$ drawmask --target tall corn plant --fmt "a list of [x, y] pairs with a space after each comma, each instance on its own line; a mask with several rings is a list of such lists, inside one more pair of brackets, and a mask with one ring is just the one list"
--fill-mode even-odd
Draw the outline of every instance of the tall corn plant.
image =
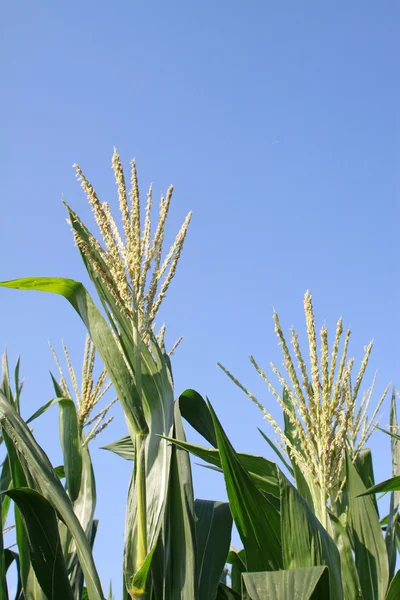
[[[174, 440], [176, 444], [210, 463], [213, 467], [223, 471], [232, 514], [244, 546], [243, 553], [231, 552], [227, 560], [231, 563], [232, 590], [241, 598], [330, 598], [391, 600], [399, 596], [400, 573], [393, 577], [396, 553], [393, 537], [397, 508], [393, 499], [385, 545], [376, 499], [365, 495], [374, 481], [371, 452], [365, 446], [376, 426], [378, 412], [387, 394], [387, 387], [368, 417], [375, 379], [370, 390], [359, 397], [372, 346], [368, 345], [355, 380], [351, 377], [354, 359], [348, 357], [350, 332], [346, 331], [342, 352], [338, 352], [343, 331], [342, 319], [338, 322], [331, 351], [328, 345], [328, 332], [325, 326], [320, 330], [320, 351], [318, 345], [311, 295], [307, 292], [305, 296], [305, 311], [311, 370], [310, 375], [300, 347], [297, 332], [292, 328], [293, 357], [282, 331], [278, 316], [274, 313], [275, 330], [282, 348], [286, 375], [272, 363], [271, 367], [283, 391], [281, 395], [253, 357], [251, 362], [277, 400], [283, 411], [284, 426], [280, 427], [262, 403], [224, 367], [220, 366], [258, 407], [278, 435], [277, 445], [262, 431], [263, 436], [278, 457], [287, 475], [275, 464], [263, 458], [234, 452], [213, 410], [192, 390], [184, 394], [192, 397], [192, 406], [182, 414], [191, 424], [215, 448], [209, 449]], [[394, 469], [397, 469], [397, 447], [393, 445]], [[383, 490], [398, 489], [390, 482]], [[392, 401], [392, 428], [396, 426]]]
[[[101, 204], [94, 189], [76, 164], [76, 172], [93, 210], [102, 238], [101, 243], [92, 235], [73, 210], [67, 206], [74, 237], [89, 275], [95, 286], [105, 313], [104, 318], [81, 283], [67, 279], [35, 278], [18, 280], [2, 283], [7, 287], [53, 292], [63, 296], [70, 302], [84, 322], [93, 343], [101, 357], [124, 411], [135, 460], [129, 490], [127, 506], [124, 558], [125, 598], [143, 598], [148, 591], [152, 598], [209, 598], [215, 594], [228, 550], [230, 535], [230, 520], [225, 518], [223, 532], [220, 536], [217, 569], [205, 569], [200, 574], [198, 565], [208, 565], [204, 555], [198, 553], [196, 520], [214, 529], [212, 514], [204, 510], [201, 518], [197, 515], [193, 495], [189, 460], [186, 454], [175, 449], [161, 436], [173, 436], [184, 440], [179, 404], [174, 402], [171, 363], [164, 344], [164, 327], [155, 335], [154, 331], [155, 317], [175, 273], [191, 216], [187, 216], [171, 248], [163, 259], [162, 254], [165, 225], [172, 196], [172, 186], [161, 200], [158, 223], [153, 235], [151, 229], [152, 189], [147, 196], [144, 224], [141, 231], [139, 191], [135, 162], [131, 163], [131, 190], [128, 196], [122, 166], [118, 155], [115, 151], [112, 163], [117, 185], [123, 228], [123, 235], [118, 229], [107, 203]], [[75, 459], [79, 471], [80, 459], [76, 453]], [[76, 475], [74, 466], [71, 470], [72, 476]]]

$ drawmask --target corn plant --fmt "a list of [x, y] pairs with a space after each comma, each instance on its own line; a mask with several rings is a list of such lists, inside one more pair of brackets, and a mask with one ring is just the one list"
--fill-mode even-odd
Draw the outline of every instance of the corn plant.
[[[367, 490], [374, 482], [371, 451], [364, 447], [377, 425], [379, 410], [387, 394], [388, 386], [383, 392], [369, 418], [368, 413], [375, 384], [358, 399], [372, 346], [368, 345], [354, 382], [351, 377], [354, 359], [348, 357], [350, 331], [346, 332], [341, 356], [339, 350], [343, 328], [341, 318], [338, 322], [329, 361], [328, 332], [325, 326], [320, 331], [321, 349], [318, 354], [316, 329], [311, 297], [308, 291], [305, 296], [305, 310], [311, 369], [310, 376], [301, 351], [297, 332], [292, 328], [292, 342], [296, 365], [282, 331], [278, 315], [273, 313], [275, 328], [283, 353], [286, 376], [271, 362], [271, 368], [283, 390], [281, 395], [253, 357], [251, 362], [277, 400], [283, 411], [284, 425], [282, 429], [261, 402], [224, 367], [220, 366], [231, 379], [260, 409], [279, 437], [277, 445], [260, 429], [263, 437], [279, 458], [284, 470], [265, 458], [235, 452], [213, 410], [196, 392], [188, 390], [184, 395], [192, 397], [191, 414], [183, 413], [192, 426], [212, 445], [211, 449], [175, 440], [175, 444], [201, 458], [223, 472], [232, 514], [244, 547], [240, 552], [232, 550], [227, 558], [231, 568], [232, 587], [226, 597], [249, 598], [317, 598], [378, 600], [400, 598], [400, 571], [395, 576], [398, 497], [392, 497], [390, 514], [380, 521], [377, 502], [372, 492], [398, 489], [398, 478]], [[398, 436], [392, 446], [394, 472], [398, 473]], [[395, 409], [392, 399], [391, 427], [396, 428]]]
[[[175, 274], [191, 216], [187, 216], [174, 242], [163, 259], [162, 255], [165, 225], [173, 191], [172, 186], [161, 200], [158, 223], [152, 236], [151, 227], [152, 189], [148, 191], [143, 230], [141, 226], [139, 190], [135, 161], [131, 162], [131, 192], [127, 193], [124, 173], [119, 156], [115, 150], [112, 161], [118, 192], [123, 232], [119, 231], [108, 204], [100, 202], [94, 189], [79, 167], [75, 165], [77, 175], [92, 207], [101, 235], [101, 242], [94, 237], [73, 210], [66, 205], [75, 241], [104, 310], [104, 317], [82, 284], [68, 279], [44, 278], [28, 278], [2, 283], [6, 287], [45, 291], [60, 294], [68, 300], [86, 325], [90, 339], [100, 356], [125, 414], [134, 461], [127, 502], [124, 556], [124, 598], [192, 598], [207, 599], [216, 595], [228, 552], [232, 521], [227, 504], [194, 500], [189, 457], [166, 441], [167, 435], [185, 441], [179, 401], [175, 402], [170, 356], [177, 344], [168, 353], [164, 342], [165, 326], [155, 335], [155, 317]], [[85, 455], [87, 460], [86, 473], [91, 473], [90, 459], [82, 426], [85, 421], [85, 409], [92, 406], [92, 400], [87, 396], [84, 376], [81, 391], [74, 382], [75, 373], [69, 368], [78, 405], [73, 402], [63, 374], [60, 385], [54, 380], [56, 394], [63, 411], [61, 437], [65, 465], [66, 489], [54, 480], [55, 473], [24, 422], [17, 419], [10, 405], [4, 410], [0, 397], [1, 425], [15, 447], [21, 448], [21, 438], [26, 435], [31, 443], [24, 456], [30, 470], [39, 469], [43, 478], [51, 478], [52, 482], [45, 490], [40, 477], [31, 484], [37, 484], [49, 510], [56, 510], [64, 522], [56, 523], [63, 533], [52, 531], [54, 545], [63, 547], [63, 582], [70, 597], [80, 598], [84, 593], [91, 599], [104, 597], [91, 555], [86, 557], [90, 544], [89, 521], [78, 518], [76, 508], [81, 493], [90, 494], [90, 487], [82, 488]], [[31, 563], [41, 585], [46, 571], [37, 570], [31, 549]], [[78, 564], [81, 574], [78, 585], [72, 581], [72, 567]], [[30, 449], [38, 460], [33, 467]], [[212, 557], [209, 551], [211, 541], [214, 545]], [[18, 481], [13, 479], [13, 487], [19, 487]]]

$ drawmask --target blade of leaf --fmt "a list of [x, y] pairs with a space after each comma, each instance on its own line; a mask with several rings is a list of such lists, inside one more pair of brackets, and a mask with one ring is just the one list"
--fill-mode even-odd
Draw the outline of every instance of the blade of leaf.
[[281, 472], [280, 476], [281, 494], [281, 520], [283, 565], [285, 569], [293, 569], [327, 565], [329, 569], [329, 586], [331, 598], [337, 600], [344, 599], [340, 567], [340, 555], [334, 542], [312, 511], [309, 505], [285, 476]]
[[91, 600], [104, 599], [99, 578], [94, 563], [89, 543], [83, 530], [80, 525], [78, 520], [72, 509], [70, 501], [47, 456], [37, 443], [29, 429], [4, 396], [0, 392], [0, 424], [29, 466], [31, 476], [36, 482], [43, 495], [57, 511], [75, 539], [80, 562], [83, 569], [88, 590]]
[[285, 599], [296, 600], [308, 600], [312, 597], [313, 600], [328, 600], [332, 597], [329, 592], [329, 580], [328, 569], [324, 566], [304, 568], [272, 572], [244, 573], [243, 578], [244, 585], [251, 600], [281, 600]]
[[225, 565], [230, 545], [232, 525], [232, 518], [228, 503], [217, 502], [205, 500], [195, 500], [195, 510], [197, 519], [196, 524], [197, 552], [197, 562], [199, 570], [199, 600], [207, 600], [215, 598], [219, 581]]
[[373, 501], [369, 496], [358, 497], [365, 494], [365, 486], [350, 458], [346, 456], [346, 486], [348, 495], [349, 511], [349, 529], [353, 540], [356, 564], [363, 596], [372, 600], [380, 600], [384, 598], [388, 586], [389, 578], [388, 556], [377, 513]]
[[279, 449], [272, 441], [259, 427], [258, 430], [262, 436], [265, 440], [270, 446], [276, 454], [287, 469], [292, 476], [294, 476], [294, 472], [292, 468], [283, 456]]
[[11, 489], [3, 493], [10, 496], [19, 508], [26, 532], [28, 541], [32, 565], [35, 571], [36, 576], [44, 592], [49, 599], [63, 598], [73, 600], [72, 590], [68, 578], [65, 562], [62, 554], [58, 530], [56, 513], [48, 501], [36, 491], [28, 488], [20, 488], [18, 489]]
[[332, 537], [338, 549], [340, 556], [340, 561], [342, 578], [344, 595], [344, 599], [362, 600], [361, 588], [355, 563], [350, 539], [346, 530], [339, 519], [331, 513], [329, 515], [332, 532]]
[[15, 289], [49, 292], [61, 295], [69, 301], [85, 324], [96, 348], [100, 355], [121, 402], [129, 422], [135, 431], [147, 431], [147, 425], [143, 410], [142, 403], [127, 367], [108, 325], [82, 283], [67, 278], [24, 278], [10, 281], [0, 282], [0, 286]]
[[391, 582], [387, 593], [385, 597], [385, 600], [398, 600], [400, 597], [400, 571], [399, 569], [394, 577]]
[[213, 421], [221, 459], [221, 465], [224, 471], [224, 475], [231, 511], [245, 550], [248, 568], [253, 571], [272, 570], [280, 569], [282, 565], [282, 552], [280, 536], [280, 514], [256, 486], [249, 474], [244, 468], [229, 441], [210, 403], [209, 408]]
[[135, 452], [134, 445], [130, 436], [126, 436], [118, 440], [109, 444], [100, 447], [101, 449], [105, 449], [115, 453], [120, 456], [126, 460], [130, 460], [133, 461], [135, 456]]
[[[279, 497], [279, 491], [278, 468], [276, 464], [269, 461], [263, 457], [253, 455], [249, 455], [241, 453], [236, 453], [239, 461], [243, 468], [248, 472], [259, 489], [278, 497]], [[218, 449], [211, 449], [180, 441], [166, 437], [166, 440], [178, 446], [196, 456], [217, 467], [221, 468], [221, 464], [220, 455]]]
[[241, 600], [242, 596], [231, 588], [230, 588], [226, 585], [222, 583], [219, 583], [215, 600]]
[[192, 389], [187, 389], [180, 395], [179, 400], [182, 417], [201, 435], [215, 448], [217, 447], [217, 442], [215, 434], [213, 422], [209, 411], [206, 402], [199, 393]]

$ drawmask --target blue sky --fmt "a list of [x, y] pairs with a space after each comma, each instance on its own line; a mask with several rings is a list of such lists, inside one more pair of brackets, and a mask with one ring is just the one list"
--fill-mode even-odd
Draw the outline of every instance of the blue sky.
[[[278, 416], [274, 400], [247, 360], [252, 353], [263, 367], [280, 360], [271, 317], [275, 306], [285, 331], [293, 324], [304, 334], [303, 297], [306, 288], [313, 294], [318, 324], [333, 328], [340, 314], [353, 331], [351, 352], [359, 363], [365, 345], [373, 338], [375, 342], [366, 384], [378, 368], [377, 396], [389, 381], [398, 382], [399, 303], [397, 245], [399, 218], [395, 203], [399, 151], [398, 112], [399, 98], [397, 29], [400, 15], [397, 2], [209, 2], [72, 2], [64, 3], [22, 1], [3, 4], [0, 36], [2, 93], [0, 98], [1, 164], [0, 193], [2, 280], [25, 276], [65, 276], [88, 282], [77, 251], [74, 247], [61, 200], [62, 195], [90, 225], [91, 215], [70, 165], [77, 161], [102, 197], [117, 204], [110, 159], [115, 144], [126, 166], [136, 156], [143, 197], [151, 181], [156, 195], [174, 182], [175, 191], [169, 231], [172, 237], [190, 208], [194, 214], [182, 261], [162, 311], [171, 344], [181, 334], [185, 339], [174, 359], [176, 392], [192, 386], [211, 399], [236, 449], [272, 456], [255, 427], [268, 428], [261, 414], [215, 365], [222, 361]], [[4, 290], [0, 293], [1, 321], [0, 346], [7, 347], [12, 362], [20, 352], [26, 385], [23, 400], [26, 416], [53, 395], [48, 370], [54, 368], [47, 340], [59, 347], [63, 338], [79, 366], [84, 342], [84, 328], [68, 304], [55, 296]], [[129, 465], [118, 458], [93, 448], [99, 495], [97, 515], [101, 519], [95, 556], [105, 586], [111, 578], [119, 598], [124, 511]], [[35, 425], [35, 433], [55, 464], [60, 460], [55, 409]], [[194, 466], [196, 493], [202, 498], [223, 499], [225, 489], [219, 474]], [[390, 474], [389, 444], [382, 434], [377, 434], [373, 445], [378, 480]], [[115, 421], [94, 444], [102, 445], [124, 435], [124, 423], [117, 409]], [[383, 409], [382, 424], [388, 423], [388, 402]]]

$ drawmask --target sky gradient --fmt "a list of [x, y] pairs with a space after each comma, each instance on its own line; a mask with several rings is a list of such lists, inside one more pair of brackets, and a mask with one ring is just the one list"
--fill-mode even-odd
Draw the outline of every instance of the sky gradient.
[[[267, 370], [269, 361], [281, 362], [271, 315], [275, 306], [285, 333], [293, 323], [304, 336], [303, 294], [308, 288], [313, 295], [318, 327], [327, 324], [332, 336], [339, 315], [353, 331], [350, 352], [360, 364], [364, 346], [373, 338], [375, 344], [365, 382], [369, 385], [378, 369], [375, 401], [388, 382], [400, 384], [399, 376], [398, 191], [399, 129], [398, 40], [399, 6], [397, 2], [226, 2], [103, 2], [33, 3], [25, 1], [3, 4], [1, 10], [0, 185], [2, 280], [26, 276], [63, 276], [81, 280], [91, 289], [67, 223], [61, 195], [94, 230], [92, 215], [70, 165], [77, 161], [102, 198], [117, 206], [117, 198], [110, 158], [115, 145], [126, 167], [135, 156], [143, 199], [151, 181], [156, 198], [173, 182], [175, 189], [168, 230], [171, 240], [190, 208], [194, 214], [180, 266], [162, 310], [170, 345], [181, 334], [185, 339], [173, 360], [176, 393], [191, 386], [210, 398], [235, 448], [274, 458], [256, 428], [272, 433], [261, 414], [215, 365], [220, 360], [279, 418], [279, 409], [249, 362], [249, 353]], [[51, 295], [1, 290], [1, 347], [7, 346], [12, 365], [20, 353], [25, 386], [22, 401], [25, 417], [53, 395], [48, 371], [54, 367], [47, 340], [59, 349], [63, 338], [79, 370], [84, 342], [84, 327], [65, 300]], [[98, 485], [99, 530], [95, 555], [104, 586], [112, 579], [117, 599], [120, 595], [124, 511], [130, 464], [96, 447], [125, 435], [125, 426], [118, 407], [115, 420], [92, 447]], [[56, 407], [35, 425], [35, 434], [56, 465], [60, 459]], [[220, 475], [194, 465], [196, 496], [220, 500], [226, 496]], [[390, 475], [389, 442], [383, 434], [376, 434], [373, 446], [378, 481]], [[388, 401], [382, 411], [382, 426], [388, 424]]]

